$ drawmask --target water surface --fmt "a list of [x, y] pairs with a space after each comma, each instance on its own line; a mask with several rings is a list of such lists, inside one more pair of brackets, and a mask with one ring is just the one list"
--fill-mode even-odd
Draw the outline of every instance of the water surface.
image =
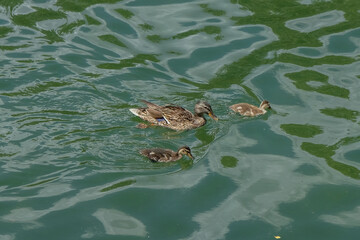
[[[0, 239], [212, 239], [289, 239], [354, 239], [360, 235], [359, 134], [360, 26], [360, 1], [316, 1], [308, 0], [220, 1], [106, 0], [13, 0], [0, 2], [0, 193]], [[192, 110], [198, 99], [209, 101], [220, 122], [209, 120], [206, 125], [195, 130], [179, 132], [158, 128], [139, 129], [134, 127], [142, 121], [129, 113], [128, 108], [144, 106], [140, 98], [160, 104], [177, 104]], [[140, 156], [137, 150], [149, 147], [162, 147], [176, 149], [183, 144], [191, 147], [195, 161], [185, 158], [177, 163], [155, 164]], [[262, 99], [270, 100], [273, 109], [263, 116], [251, 119], [230, 113], [227, 107], [240, 101], [258, 105]]]

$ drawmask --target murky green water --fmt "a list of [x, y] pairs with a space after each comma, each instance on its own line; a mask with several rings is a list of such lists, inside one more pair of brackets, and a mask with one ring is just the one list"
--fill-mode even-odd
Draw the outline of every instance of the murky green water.
[[[25, 239], [205, 239], [275, 239], [276, 235], [284, 239], [357, 239], [360, 234], [360, 137], [359, 133], [360, 97], [360, 1], [356, 0], [285, 0], [175, 1], [153, 0], [0, 0], [0, 204], [0, 240]], [[210, 102], [220, 122], [210, 121], [202, 128], [178, 133], [167, 129], [156, 128], [140, 129], [134, 127], [141, 121], [129, 112], [128, 108], [143, 106], [139, 99], [146, 99], [159, 104], [173, 103], [192, 109], [198, 99]], [[193, 162], [186, 158], [176, 163], [154, 164], [138, 155], [138, 149], [149, 147], [163, 147], [175, 149], [185, 144], [190, 146], [195, 157]], [[263, 99], [270, 100], [273, 110], [264, 116], [252, 119], [229, 113], [228, 106], [240, 102], [258, 103]]]

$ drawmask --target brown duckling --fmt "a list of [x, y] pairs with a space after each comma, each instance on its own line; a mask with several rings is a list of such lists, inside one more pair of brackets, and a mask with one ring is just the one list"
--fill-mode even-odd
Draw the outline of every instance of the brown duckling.
[[240, 113], [240, 115], [253, 117], [265, 114], [267, 112], [266, 109], [271, 109], [270, 103], [266, 100], [262, 101], [259, 107], [246, 103], [241, 103], [235, 104], [229, 107], [229, 108], [235, 112]]
[[151, 161], [156, 162], [171, 162], [176, 161], [181, 159], [183, 155], [186, 155], [192, 159], [193, 159], [190, 148], [188, 146], [184, 146], [179, 148], [177, 152], [175, 152], [169, 149], [156, 148], [148, 149], [143, 149], [139, 151], [141, 155], [148, 157]]
[[214, 115], [212, 108], [208, 103], [203, 101], [199, 101], [195, 106], [195, 114], [179, 106], [169, 105], [161, 106], [142, 100], [147, 106], [146, 108], [133, 108], [129, 109], [133, 114], [150, 123], [156, 125], [168, 128], [179, 131], [197, 128], [204, 125], [206, 123], [206, 119], [204, 118], [204, 114], [207, 114], [216, 121], [219, 119]]

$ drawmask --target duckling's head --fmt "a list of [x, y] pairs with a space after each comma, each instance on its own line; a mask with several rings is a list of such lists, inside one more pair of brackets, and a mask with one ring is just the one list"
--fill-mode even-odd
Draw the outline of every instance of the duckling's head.
[[210, 117], [216, 121], [218, 120], [218, 119], [215, 114], [214, 114], [212, 109], [209, 103], [208, 103], [204, 101], [200, 101], [195, 105], [195, 109], [194, 111], [197, 116], [203, 116], [204, 113], [209, 115]]
[[178, 151], [178, 154], [185, 155], [186, 155], [192, 159], [194, 159], [191, 153], [191, 151], [189, 147], [187, 146], [182, 146], [184, 147], [180, 147]]
[[260, 108], [265, 109], [271, 109], [271, 107], [269, 101], [265, 100], [264, 99], [260, 105]]

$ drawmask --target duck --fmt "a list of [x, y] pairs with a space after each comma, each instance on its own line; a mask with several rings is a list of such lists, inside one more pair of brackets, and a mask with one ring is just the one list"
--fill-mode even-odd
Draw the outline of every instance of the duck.
[[271, 109], [271, 107], [269, 101], [265, 100], [263, 100], [260, 105], [259, 107], [246, 103], [241, 103], [235, 104], [229, 107], [229, 108], [235, 112], [239, 113], [241, 115], [246, 116], [253, 117], [265, 114], [267, 112], [266, 109]]
[[184, 156], [182, 155], [187, 155], [189, 158], [194, 159], [194, 158], [189, 147], [187, 146], [183, 146], [179, 148], [177, 152], [174, 151], [170, 149], [157, 148], [143, 149], [139, 151], [140, 154], [148, 158], [153, 162], [173, 162], [179, 160]]
[[170, 105], [160, 106], [156, 104], [149, 102], [145, 100], [140, 100], [148, 106], [144, 108], [133, 108], [129, 109], [133, 114], [148, 122], [149, 122], [153, 125], [164, 127], [178, 131], [193, 129], [203, 126], [207, 122], [203, 114], [206, 114], [216, 121], [218, 121], [218, 119], [214, 113], [209, 103], [202, 101], [197, 102], [194, 110], [194, 114], [188, 110], [182, 107], [174, 105]]

